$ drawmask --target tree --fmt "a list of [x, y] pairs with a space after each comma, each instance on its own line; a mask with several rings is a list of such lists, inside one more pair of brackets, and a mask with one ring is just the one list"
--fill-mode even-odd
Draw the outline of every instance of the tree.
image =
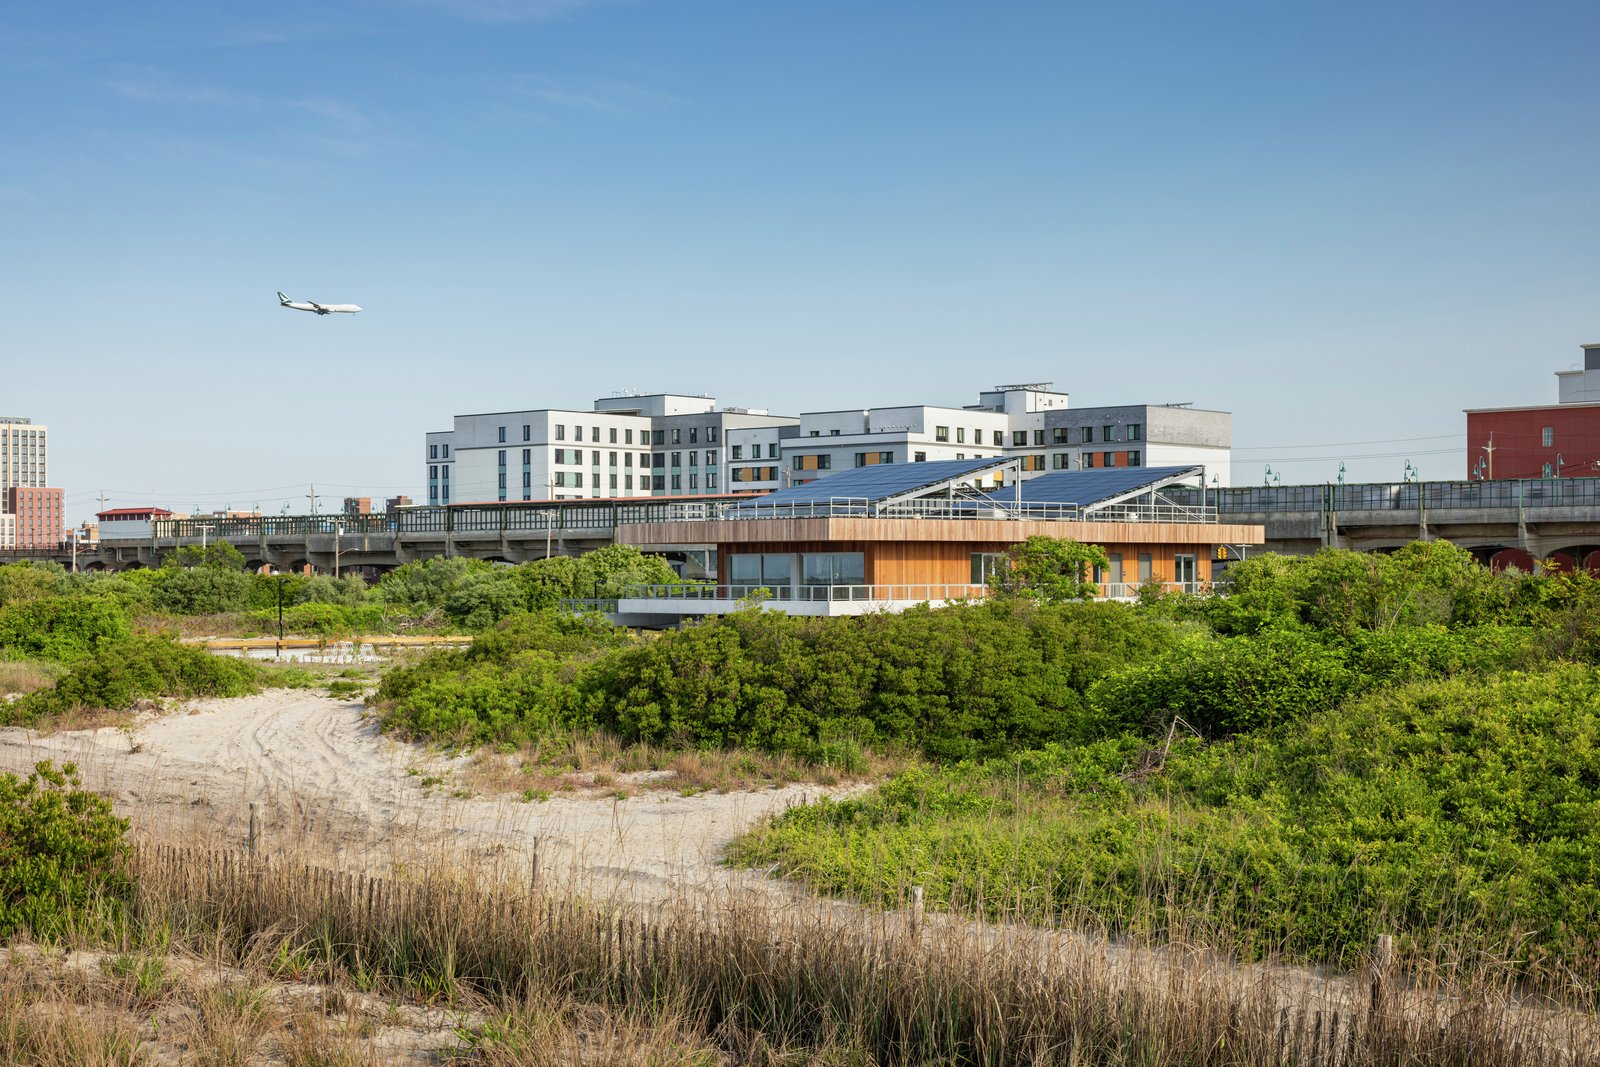
[[203, 547], [191, 545], [176, 549], [163, 560], [163, 568], [190, 568], [199, 567], [243, 573], [246, 569], [246, 559], [234, 546], [223, 540], [215, 540]]
[[1091, 577], [1090, 567], [1110, 567], [1110, 562], [1103, 548], [1066, 538], [1035, 535], [1009, 549], [1007, 565], [990, 576], [990, 589], [997, 594], [1026, 597], [1050, 603], [1092, 599], [1099, 591]]

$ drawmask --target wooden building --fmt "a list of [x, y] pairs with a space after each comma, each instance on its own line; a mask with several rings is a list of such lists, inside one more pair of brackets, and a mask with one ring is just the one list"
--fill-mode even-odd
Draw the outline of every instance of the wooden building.
[[988, 459], [869, 467], [745, 502], [686, 505], [663, 518], [617, 525], [616, 541], [649, 550], [713, 549], [717, 563], [716, 585], [641, 587], [618, 604], [623, 621], [732, 611], [758, 592], [769, 606], [797, 614], [853, 614], [986, 595], [987, 579], [1013, 546], [1035, 535], [1067, 538], [1104, 547], [1112, 565], [1094, 576], [1103, 596], [1129, 598], [1147, 581], [1194, 592], [1210, 584], [1215, 559], [1264, 542], [1262, 526], [1217, 523], [1214, 508], [1174, 504], [1161, 496], [1161, 489], [1199, 476], [1200, 468], [1149, 468], [1085, 471], [1018, 480], [1017, 461]]

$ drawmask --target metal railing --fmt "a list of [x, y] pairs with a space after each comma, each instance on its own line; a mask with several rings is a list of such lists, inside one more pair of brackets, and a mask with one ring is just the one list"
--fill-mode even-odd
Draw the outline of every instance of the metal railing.
[[1526, 507], [1600, 507], [1600, 478], [1562, 478], [1541, 479], [1343, 484], [1215, 488], [1169, 487], [1162, 494], [1177, 503], [1214, 506], [1220, 514], [1353, 512], [1397, 510], [1502, 509], [1510, 511]]
[[858, 602], [915, 603], [980, 598], [988, 594], [988, 586], [967, 584], [883, 584], [879, 583], [782, 586], [758, 583], [700, 584], [630, 585], [619, 592], [619, 599], [683, 601], [735, 601], [753, 599], [776, 603], [853, 601]]
[[1170, 523], [1215, 523], [1218, 517], [1215, 506], [1184, 502], [1124, 502], [1092, 510], [1073, 503], [1026, 502], [1018, 505], [1001, 499], [917, 499], [884, 505], [865, 498], [836, 497], [789, 503], [763, 503], [758, 499], [745, 502], [694, 502], [658, 505], [648, 508], [618, 508], [618, 523], [693, 522], [854, 517], [958, 520], [1159, 522]]
[[1103, 582], [1098, 584], [1098, 594], [1100, 599], [1118, 600], [1131, 600], [1137, 598], [1141, 590], [1147, 586], [1159, 587], [1161, 592], [1177, 592], [1195, 594], [1209, 591], [1210, 587], [1209, 583], [1196, 581], [1184, 582]]

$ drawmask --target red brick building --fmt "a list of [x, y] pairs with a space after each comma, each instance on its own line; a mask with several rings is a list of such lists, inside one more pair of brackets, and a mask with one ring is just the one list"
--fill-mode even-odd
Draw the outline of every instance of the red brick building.
[[64, 517], [64, 490], [60, 488], [14, 486], [7, 489], [7, 512], [16, 519], [14, 546], [18, 548], [55, 548], [66, 540]]
[[1600, 344], [1583, 345], [1584, 368], [1558, 372], [1558, 404], [1476, 409], [1467, 409], [1467, 478], [1486, 480], [1600, 476]]

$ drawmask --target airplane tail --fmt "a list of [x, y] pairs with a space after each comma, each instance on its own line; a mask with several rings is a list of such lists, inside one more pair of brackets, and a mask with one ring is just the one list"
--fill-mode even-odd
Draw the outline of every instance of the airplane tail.
[[280, 290], [277, 294], [281, 305], [286, 305], [290, 303], [290, 299], [282, 292]]

